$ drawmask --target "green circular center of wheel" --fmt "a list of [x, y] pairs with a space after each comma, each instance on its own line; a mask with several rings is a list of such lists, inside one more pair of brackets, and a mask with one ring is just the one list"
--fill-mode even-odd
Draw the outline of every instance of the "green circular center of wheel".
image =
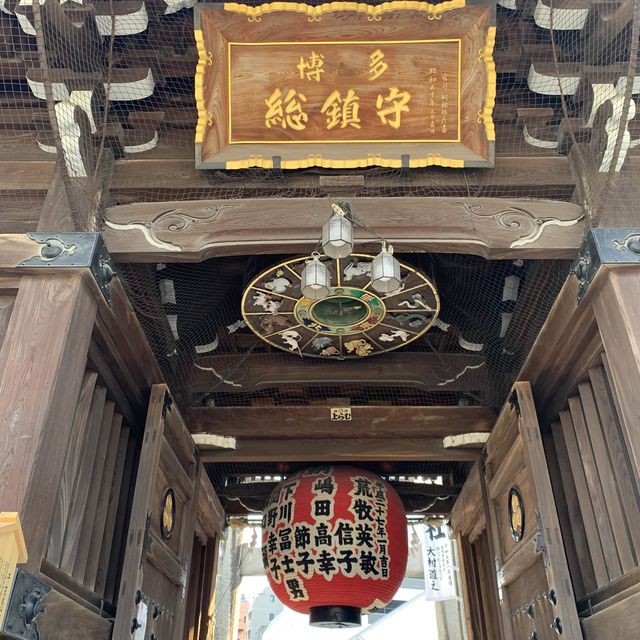
[[331, 326], [337, 326], [354, 325], [363, 321], [370, 315], [370, 307], [362, 301], [353, 297], [343, 296], [336, 296], [323, 299], [315, 303], [310, 310], [311, 316], [319, 323]]

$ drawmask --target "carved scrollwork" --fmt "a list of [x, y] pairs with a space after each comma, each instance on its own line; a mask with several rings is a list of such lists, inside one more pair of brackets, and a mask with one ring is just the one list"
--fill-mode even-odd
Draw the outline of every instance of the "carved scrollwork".
[[522, 230], [522, 234], [510, 243], [510, 248], [524, 247], [537, 241], [542, 235], [546, 228], [552, 226], [569, 227], [577, 224], [585, 217], [583, 212], [576, 218], [566, 220], [550, 217], [539, 217], [523, 207], [512, 205], [498, 211], [487, 213], [481, 212], [483, 204], [462, 201], [454, 204], [463, 208], [473, 218], [493, 219], [502, 227], [513, 230]]
[[[123, 231], [136, 229], [142, 232], [149, 244], [161, 249], [174, 252], [184, 250], [180, 244], [168, 241], [157, 236], [161, 232], [168, 232], [173, 233], [182, 232], [203, 223], [208, 223], [217, 219], [227, 209], [238, 205], [230, 204], [221, 204], [214, 207], [204, 207], [201, 215], [189, 215], [179, 208], [171, 209], [158, 214], [153, 220], [145, 222], [139, 221], [131, 221], [124, 224], [116, 223], [105, 217], [105, 224], [110, 228]], [[202, 246], [203, 250], [215, 243], [209, 243]]]

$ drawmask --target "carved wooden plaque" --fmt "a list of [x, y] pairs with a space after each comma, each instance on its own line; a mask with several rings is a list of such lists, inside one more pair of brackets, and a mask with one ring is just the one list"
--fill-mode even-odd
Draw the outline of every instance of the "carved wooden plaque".
[[436, 5], [420, 2], [389, 2], [376, 6], [341, 1], [318, 6], [279, 2], [252, 7], [233, 3], [196, 5], [196, 38], [199, 54], [195, 85], [198, 113], [196, 140], [196, 164], [197, 168], [236, 169], [252, 167], [291, 169], [318, 166], [333, 168], [449, 166], [493, 166], [494, 128], [491, 116], [495, 98], [495, 67], [492, 57], [495, 34], [493, 4], [465, 4], [464, 0], [452, 0]]

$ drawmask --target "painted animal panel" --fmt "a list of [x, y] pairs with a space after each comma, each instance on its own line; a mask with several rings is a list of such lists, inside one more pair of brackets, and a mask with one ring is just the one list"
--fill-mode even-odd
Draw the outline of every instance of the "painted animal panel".
[[434, 311], [436, 310], [429, 306], [420, 293], [416, 293], [411, 295], [411, 300], [406, 299], [399, 302], [398, 305], [400, 307], [404, 306], [410, 309], [416, 309], [421, 307], [429, 311]]
[[264, 282], [264, 288], [275, 293], [284, 293], [292, 285], [291, 281], [287, 278], [283, 276], [277, 276], [268, 281]]
[[267, 312], [275, 315], [278, 311], [282, 304], [282, 299], [279, 300], [263, 292], [258, 292], [254, 293], [253, 298], [253, 305], [257, 307], [261, 307]]
[[260, 316], [260, 325], [264, 332], [268, 334], [277, 332], [279, 330], [285, 328], [289, 325], [289, 320], [287, 317], [276, 314], [271, 314], [273, 315]]
[[392, 342], [397, 339], [399, 339], [403, 342], [407, 341], [409, 337], [409, 332], [399, 329], [395, 329], [391, 331], [383, 333], [379, 336], [379, 340], [383, 342]]
[[344, 343], [344, 347], [348, 353], [354, 353], [361, 357], [369, 355], [373, 350], [373, 346], [367, 342], [363, 339], [357, 339]]
[[324, 349], [333, 344], [333, 339], [329, 337], [325, 336], [321, 336], [316, 338], [312, 342], [312, 348], [319, 351]]
[[427, 323], [428, 319], [425, 315], [417, 313], [403, 313], [395, 316], [395, 319], [399, 324], [406, 325], [411, 328], [419, 328], [423, 326]]
[[351, 281], [354, 277], [363, 276], [370, 276], [371, 272], [371, 262], [364, 262], [356, 260], [352, 260], [343, 270], [344, 280], [347, 281]]
[[299, 344], [302, 339], [302, 337], [297, 331], [293, 330], [289, 330], [281, 333], [280, 336], [284, 344], [288, 347], [289, 351], [296, 351], [300, 352]]

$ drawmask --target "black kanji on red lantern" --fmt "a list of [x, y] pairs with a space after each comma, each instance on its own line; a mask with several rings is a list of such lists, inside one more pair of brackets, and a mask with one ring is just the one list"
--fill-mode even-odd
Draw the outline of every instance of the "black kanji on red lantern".
[[327, 477], [322, 477], [315, 481], [312, 490], [317, 493], [324, 493], [330, 495], [334, 494], [335, 488], [335, 484], [332, 476], [325, 476]]
[[358, 520], [363, 520], [374, 521], [374, 518], [371, 513], [373, 508], [369, 503], [362, 499], [356, 499], [353, 504], [353, 509], [357, 516]]
[[306, 575], [311, 574], [313, 571], [312, 567], [315, 565], [316, 561], [311, 555], [309, 551], [304, 551], [298, 554], [298, 559], [296, 563], [297, 566], [301, 567], [301, 571]]
[[367, 524], [357, 524], [356, 527], [356, 544], [360, 547], [367, 546], [365, 547], [373, 548], [374, 546], [373, 531], [372, 527]]
[[300, 472], [282, 482], [273, 492], [264, 514], [263, 559], [270, 584], [278, 597], [294, 610], [305, 613], [316, 607], [341, 606], [365, 609], [390, 601], [401, 582], [406, 564], [407, 544], [406, 518], [400, 499], [390, 486], [374, 474], [354, 468], [325, 466]]
[[345, 521], [339, 521], [337, 526], [335, 530], [335, 536], [337, 537], [338, 541], [341, 546], [345, 546], [352, 545], [354, 541], [353, 534], [354, 529], [352, 525]]
[[316, 534], [314, 537], [316, 547], [323, 546], [332, 546], [332, 536], [329, 532], [329, 526], [325, 523], [320, 523], [316, 525]]
[[355, 573], [354, 567], [360, 563], [358, 558], [351, 549], [341, 549], [340, 552], [340, 557], [336, 560], [342, 567], [344, 573], [348, 575]]
[[327, 499], [318, 499], [313, 502], [314, 511], [313, 515], [316, 517], [323, 517], [330, 516], [331, 514], [332, 501]]
[[317, 561], [318, 567], [318, 571], [328, 576], [336, 572], [337, 572], [336, 559], [329, 551], [323, 550], [318, 556]]
[[291, 537], [292, 529], [287, 527], [278, 530], [279, 540], [279, 547], [281, 551], [291, 550], [292, 546], [292, 542]]
[[311, 542], [310, 527], [305, 524], [300, 524], [295, 527], [294, 532], [294, 542], [296, 549], [300, 549], [304, 550], [309, 546]]

